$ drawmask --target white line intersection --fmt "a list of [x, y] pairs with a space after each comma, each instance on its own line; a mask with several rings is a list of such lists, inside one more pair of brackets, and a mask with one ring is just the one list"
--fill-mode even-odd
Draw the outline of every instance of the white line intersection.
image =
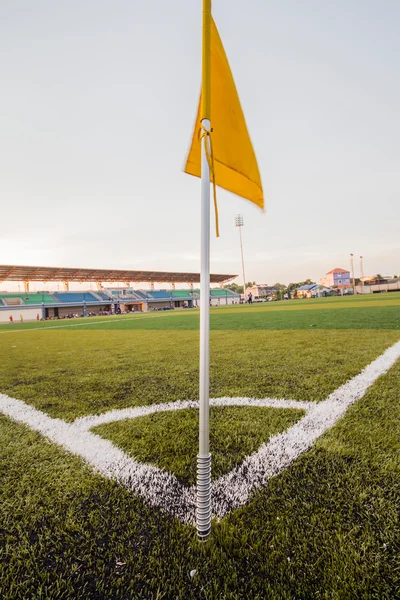
[[[97, 425], [127, 419], [132, 419], [158, 412], [198, 408], [198, 401], [182, 401], [110, 411], [104, 414], [84, 417], [70, 423], [51, 417], [20, 400], [0, 394], [0, 411], [13, 420], [26, 425], [81, 458], [97, 472], [108, 478], [115, 480], [152, 505], [176, 517], [186, 524], [195, 524], [196, 493], [195, 486], [189, 487], [182, 485], [173, 474], [156, 466], [138, 462], [108, 440], [102, 438], [90, 430]], [[313, 443], [342, 417], [350, 406], [363, 397], [368, 389], [378, 378], [389, 370], [400, 356], [400, 342], [397, 342], [369, 365], [360, 373], [332, 393], [323, 402], [307, 402], [280, 399], [222, 398], [210, 400], [210, 406], [251, 406], [304, 409], [305, 415], [285, 432], [273, 436], [230, 472], [212, 482], [212, 505], [214, 518], [223, 518], [229, 511], [247, 504], [255, 490], [267, 484], [269, 479], [283, 471], [300, 455], [310, 449]]]

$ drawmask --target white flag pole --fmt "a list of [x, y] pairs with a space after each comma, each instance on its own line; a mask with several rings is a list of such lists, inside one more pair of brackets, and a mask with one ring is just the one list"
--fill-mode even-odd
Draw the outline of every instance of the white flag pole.
[[[209, 345], [210, 331], [209, 326], [210, 308], [209, 304], [210, 292], [210, 180], [209, 167], [204, 145], [208, 143], [207, 135], [202, 137], [202, 170], [201, 193], [201, 271], [200, 294], [200, 386], [199, 409], [199, 451], [197, 462], [197, 530], [199, 538], [204, 539], [209, 535], [211, 527], [211, 456], [209, 452]], [[209, 130], [210, 121], [205, 118], [202, 125]]]
[[210, 145], [209, 134], [205, 133], [210, 131], [210, 109], [211, 99], [210, 86], [211, 40], [211, 0], [203, 0], [203, 65], [202, 88], [202, 148], [201, 189], [201, 243], [200, 294], [200, 378], [199, 401], [199, 452], [197, 458], [197, 504], [196, 519], [198, 538], [205, 541], [211, 532], [211, 456], [209, 450], [209, 364], [210, 330], [210, 206], [210, 170], [207, 155], [210, 156]]

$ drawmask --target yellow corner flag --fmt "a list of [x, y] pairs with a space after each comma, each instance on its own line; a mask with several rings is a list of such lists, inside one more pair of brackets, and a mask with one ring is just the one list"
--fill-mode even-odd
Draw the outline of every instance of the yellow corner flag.
[[[212, 18], [211, 25], [211, 120], [210, 146], [211, 152], [210, 161], [210, 180], [217, 185], [254, 203], [260, 207], [264, 208], [264, 200], [261, 180], [256, 158], [249, 135], [235, 84], [227, 58], [215, 23]], [[209, 114], [202, 115], [202, 96], [199, 105], [192, 142], [184, 172], [194, 176], [201, 177], [201, 122], [203, 118], [210, 118]]]

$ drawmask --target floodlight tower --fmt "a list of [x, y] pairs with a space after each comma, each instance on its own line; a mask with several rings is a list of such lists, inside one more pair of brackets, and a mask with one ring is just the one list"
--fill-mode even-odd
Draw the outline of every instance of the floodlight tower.
[[364, 279], [363, 262], [363, 256], [360, 256], [360, 270], [361, 276], [360, 274], [361, 280], [361, 284], [364, 285]]
[[353, 253], [350, 253], [351, 261], [352, 278], [353, 284], [353, 294], [356, 295], [355, 283], [354, 270], [354, 264], [353, 257], [354, 257]]
[[238, 214], [235, 218], [235, 223], [237, 228], [238, 227], [239, 228], [240, 240], [241, 256], [242, 264], [243, 286], [243, 292], [244, 304], [246, 301], [246, 289], [245, 270], [244, 266], [243, 247], [242, 240], [241, 227], [242, 229], [244, 223], [243, 220], [243, 216]]

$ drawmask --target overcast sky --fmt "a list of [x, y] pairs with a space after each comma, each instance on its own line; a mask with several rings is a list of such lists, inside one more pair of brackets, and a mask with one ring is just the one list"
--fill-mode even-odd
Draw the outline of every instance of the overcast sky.
[[[200, 181], [182, 173], [199, 99], [201, 55], [201, 0], [67, 0], [1, 0], [0, 5], [0, 264], [12, 264], [199, 271]], [[349, 267], [349, 252], [364, 256], [364, 273], [399, 274], [400, 167], [400, 0], [214, 0], [214, 13], [234, 75], [261, 172], [266, 200], [266, 212], [224, 191], [218, 192], [221, 238], [212, 237], [212, 272], [240, 273], [239, 237], [233, 221], [236, 213], [244, 215], [243, 236], [247, 279], [271, 283], [318, 279], [333, 267]]]

